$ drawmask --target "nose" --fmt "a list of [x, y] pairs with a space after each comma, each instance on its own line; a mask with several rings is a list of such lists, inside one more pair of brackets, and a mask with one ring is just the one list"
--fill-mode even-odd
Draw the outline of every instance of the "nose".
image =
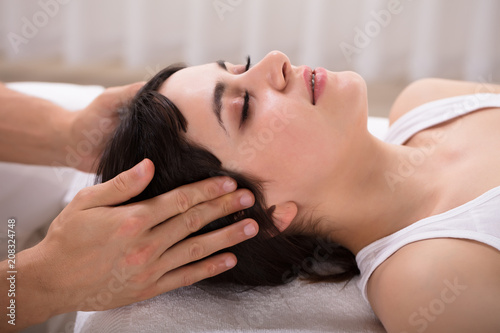
[[249, 72], [252, 71], [262, 84], [262, 77], [273, 88], [279, 91], [281, 91], [286, 88], [289, 75], [287, 75], [291, 68], [290, 60], [284, 53], [277, 51], [272, 51], [266, 55], [263, 59], [252, 68]]

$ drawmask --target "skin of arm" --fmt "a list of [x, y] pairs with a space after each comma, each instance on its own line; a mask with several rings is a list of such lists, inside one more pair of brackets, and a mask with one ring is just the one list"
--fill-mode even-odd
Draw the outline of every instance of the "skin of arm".
[[500, 331], [500, 273], [500, 254], [496, 249], [474, 241], [451, 239], [433, 239], [408, 244], [393, 255], [376, 270], [370, 280], [368, 290], [368, 296], [374, 310], [389, 333], [416, 332], [421, 333], [458, 332], [456, 333], [477, 332], [493, 333]]
[[425, 103], [440, 99], [461, 95], [484, 93], [500, 93], [500, 85], [484, 82], [470, 82], [433, 78], [424, 78], [416, 81], [407, 86], [398, 96], [392, 106], [389, 117], [390, 124], [394, 123], [400, 117], [412, 109]]
[[127, 86], [108, 88], [85, 109], [75, 112], [70, 112], [52, 102], [20, 93], [9, 89], [0, 83], [0, 149], [0, 160], [11, 162], [57, 166], [68, 166], [87, 172], [91, 172], [95, 161], [100, 155], [109, 136], [116, 126], [119, 118], [117, 110], [136, 93], [143, 83], [136, 83]]

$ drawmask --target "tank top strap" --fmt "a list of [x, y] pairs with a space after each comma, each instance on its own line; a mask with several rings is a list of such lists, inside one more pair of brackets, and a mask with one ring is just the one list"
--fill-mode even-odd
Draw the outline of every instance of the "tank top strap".
[[478, 93], [476, 94], [456, 96], [429, 102], [421, 105], [411, 110], [395, 121], [389, 129], [384, 141], [389, 143], [398, 144], [403, 144], [414, 135], [420, 131], [479, 109], [489, 107], [500, 107], [500, 94], [486, 93]]

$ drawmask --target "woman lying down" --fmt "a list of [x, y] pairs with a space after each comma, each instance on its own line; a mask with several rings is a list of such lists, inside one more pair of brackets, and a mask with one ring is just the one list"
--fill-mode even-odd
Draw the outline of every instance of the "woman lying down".
[[[237, 267], [209, 280], [214, 283], [235, 283], [255, 286], [284, 284], [299, 276], [314, 281], [347, 281], [360, 273], [359, 288], [388, 332], [500, 332], [500, 165], [500, 86], [433, 79], [420, 80], [406, 88], [393, 105], [390, 117], [391, 126], [385, 143], [367, 132], [367, 95], [365, 81], [353, 72], [330, 72], [320, 68], [294, 67], [283, 53], [273, 51], [255, 65], [236, 65], [221, 61], [194, 67], [167, 67], [144, 86], [124, 112], [122, 121], [100, 162], [99, 175], [104, 182], [148, 157], [154, 162], [156, 173], [148, 188], [132, 201], [150, 198], [184, 184], [219, 175], [229, 175], [237, 181], [239, 187], [251, 190], [256, 197], [254, 207], [218, 220], [199, 230], [197, 234], [207, 233], [247, 217], [259, 222], [260, 230], [256, 237], [228, 249], [238, 257]], [[318, 253], [319, 245], [328, 241], [338, 244]], [[303, 265], [306, 260], [319, 257], [321, 265]]]

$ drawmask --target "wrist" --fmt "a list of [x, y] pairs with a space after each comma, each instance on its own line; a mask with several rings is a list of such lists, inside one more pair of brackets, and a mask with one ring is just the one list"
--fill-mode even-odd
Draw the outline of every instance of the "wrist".
[[53, 114], [51, 121], [53, 130], [55, 134], [52, 144], [56, 158], [58, 164], [69, 167], [78, 168], [80, 160], [77, 155], [77, 143], [78, 139], [75, 133], [75, 126], [77, 115], [77, 113], [61, 109], [58, 113]]
[[[7, 319], [13, 321], [9, 323], [5, 320], [0, 321], [0, 330], [7, 332], [16, 332], [25, 328], [44, 322], [56, 314], [55, 310], [47, 299], [47, 294], [39, 286], [40, 280], [44, 280], [43, 274], [39, 274], [37, 261], [28, 249], [17, 253], [14, 260], [9, 261], [5, 260], [0, 263], [0, 276], [1, 280], [0, 284], [3, 290], [8, 290], [8, 297], [2, 297], [0, 302], [3, 309], [2, 313], [10, 315]], [[9, 264], [15, 264], [15, 270], [13, 270]], [[7, 309], [7, 314], [4, 310]]]
[[64, 165], [86, 172], [92, 172], [96, 160], [102, 151], [106, 135], [102, 128], [96, 126], [94, 116], [89, 116], [85, 110], [74, 112], [70, 112], [62, 126], [67, 126], [67, 138], [64, 139], [67, 143], [64, 148]]
[[57, 142], [54, 143], [57, 148], [60, 162], [65, 166], [77, 168], [80, 161], [77, 157], [77, 146], [78, 140], [75, 129], [77, 120], [77, 112], [72, 112], [64, 110], [57, 118], [53, 119], [53, 125], [57, 132]]
[[54, 278], [57, 276], [52, 270], [46, 257], [41, 250], [40, 244], [36, 246], [25, 250], [19, 253], [16, 260], [19, 279], [19, 285], [16, 302], [19, 304], [19, 318], [23, 318], [29, 326], [42, 323], [54, 316], [67, 312], [71, 312], [72, 309], [64, 309], [65, 303], [62, 298], [62, 290], [58, 289], [59, 282]]

